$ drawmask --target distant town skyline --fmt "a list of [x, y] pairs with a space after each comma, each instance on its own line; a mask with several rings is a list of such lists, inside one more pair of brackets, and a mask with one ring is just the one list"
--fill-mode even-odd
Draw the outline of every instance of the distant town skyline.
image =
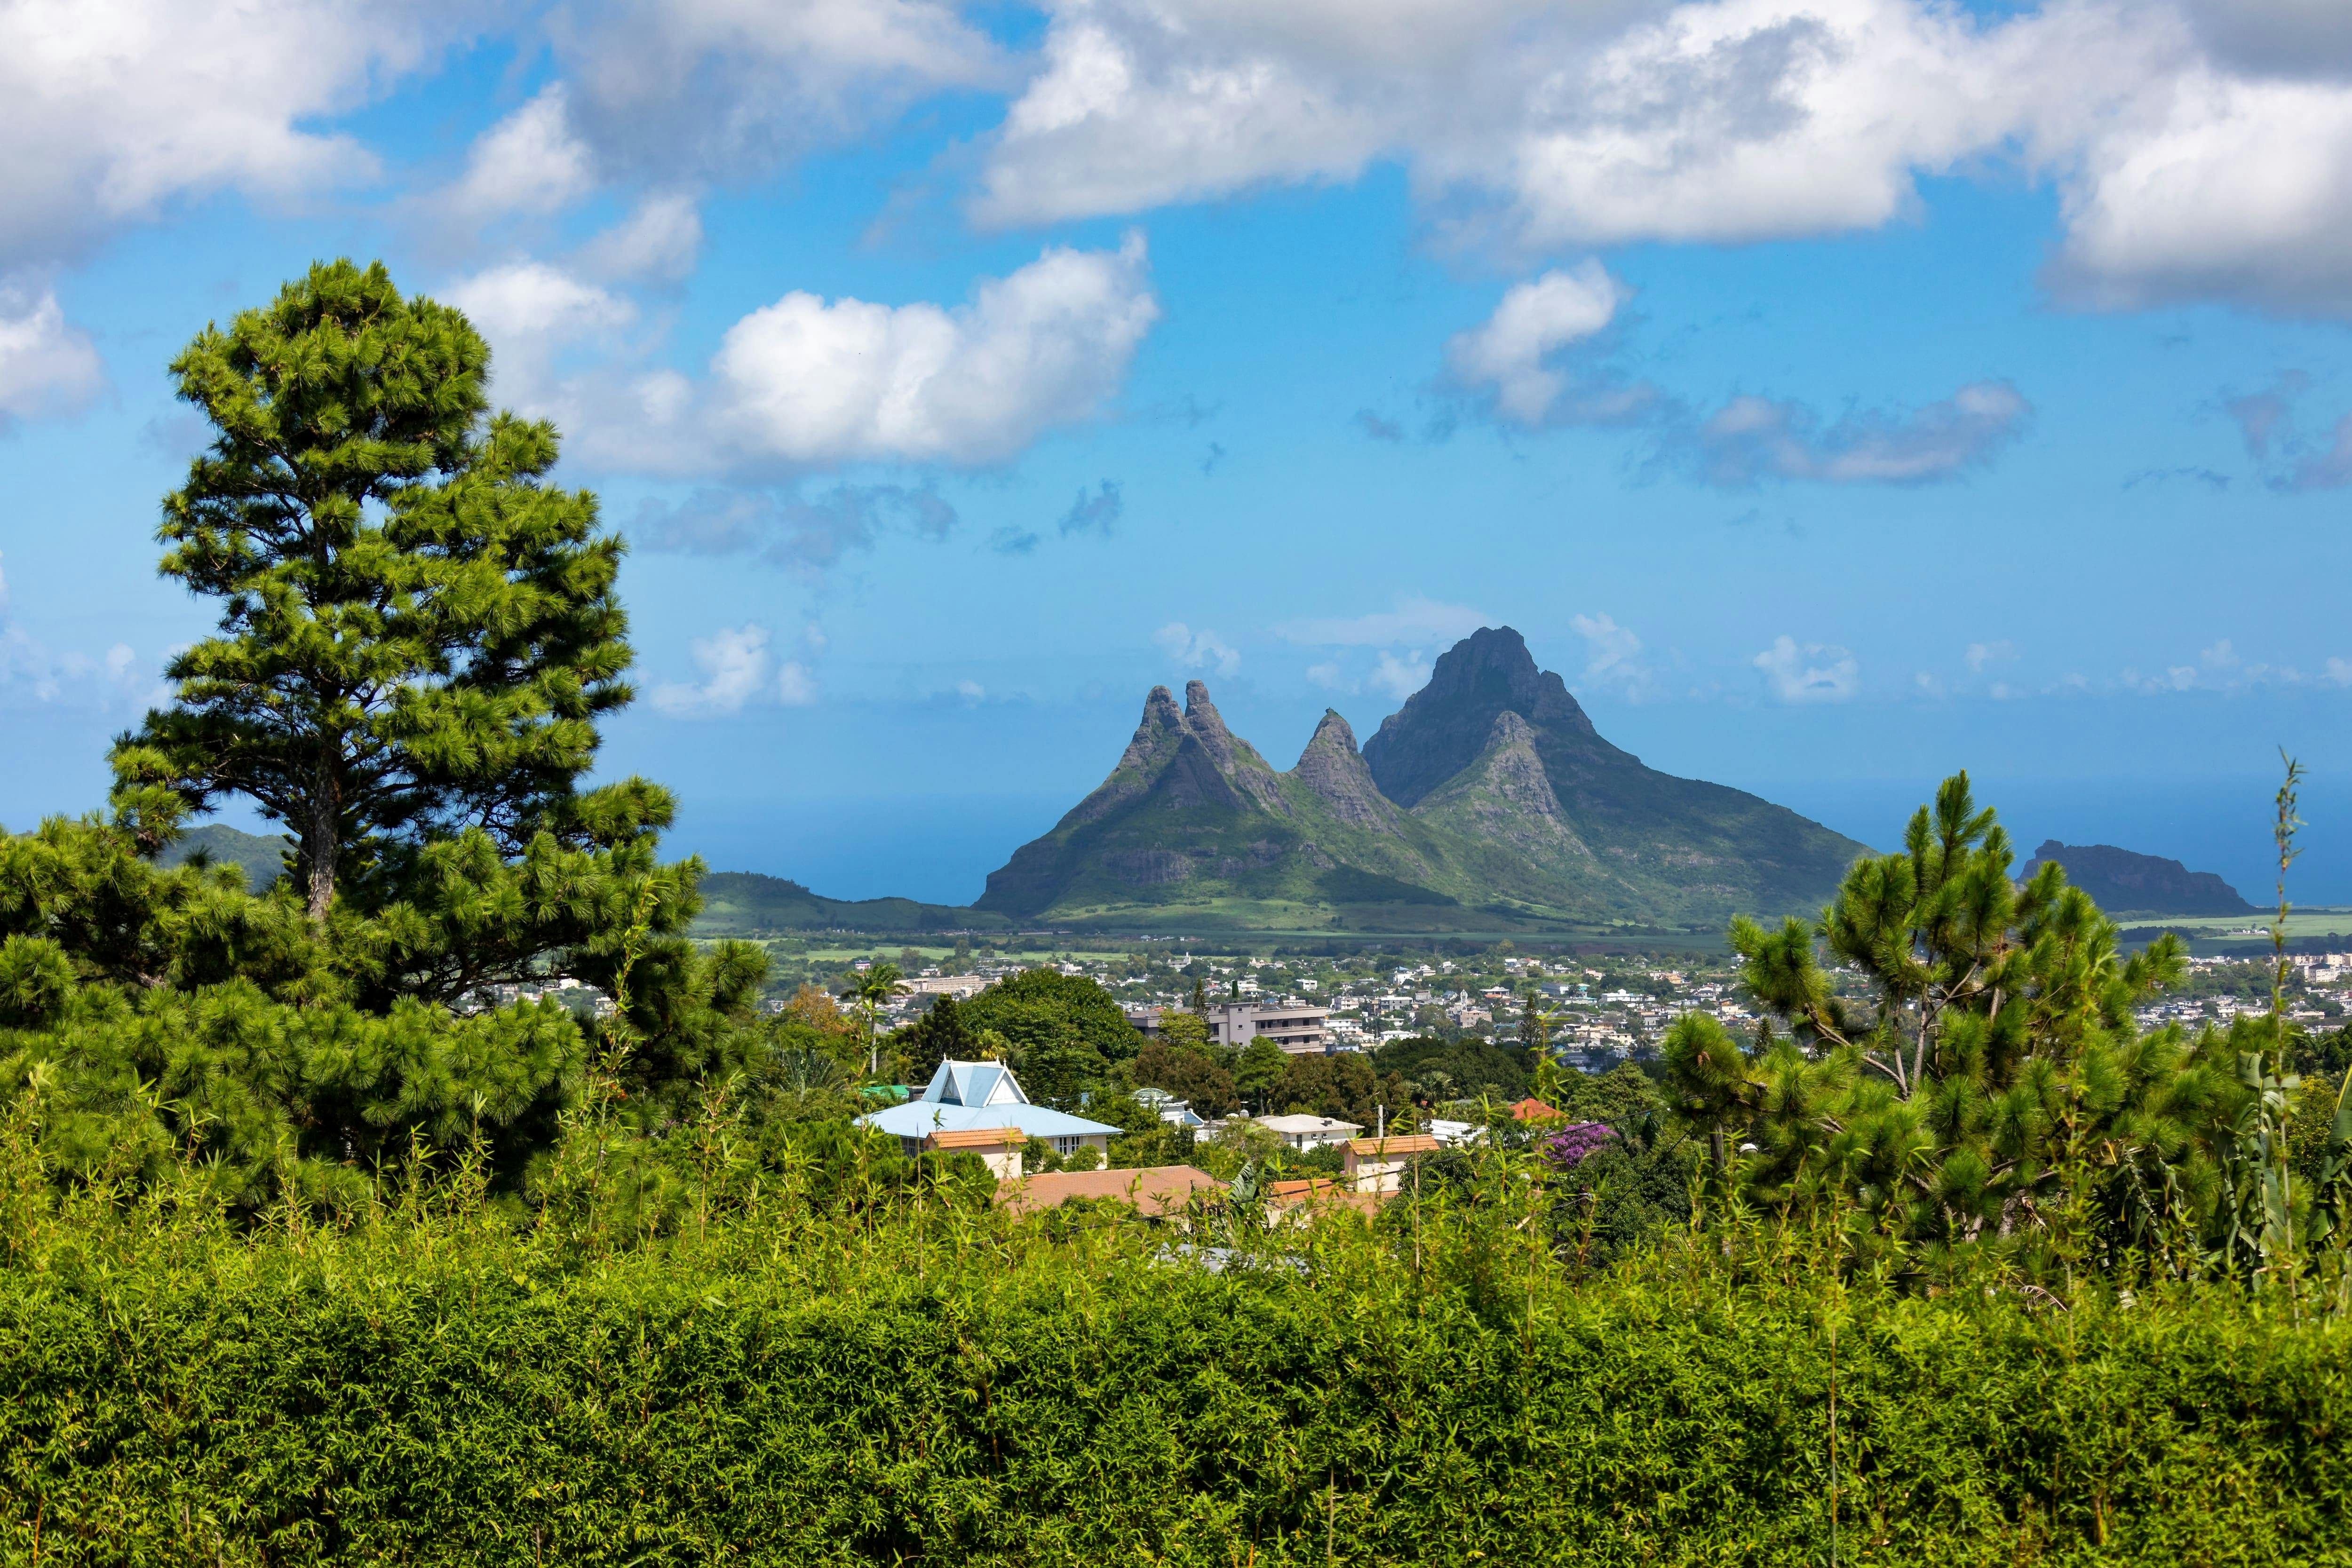
[[2352, 465], [2352, 17], [2296, 0], [1938, 5], [1914, 0], [1087, 0], [961, 8], [936, 0], [461, 8], [290, 0], [265, 8], [139, 2], [0, 14], [0, 824], [100, 803], [104, 745], [152, 698], [168, 650], [205, 630], [205, 610], [154, 576], [156, 505], [205, 437], [165, 376], [179, 346], [323, 256], [383, 257], [404, 287], [463, 306], [496, 347], [499, 399], [562, 428], [566, 476], [626, 535], [640, 703], [611, 727], [607, 767], [660, 777], [685, 802], [675, 847], [856, 896], [892, 891], [955, 902], [1108, 771], [1150, 685], [1206, 678], [1233, 727], [1287, 768], [1328, 703], [1368, 738], [1451, 642], [1481, 625], [1515, 625], [1613, 739], [1659, 768], [1748, 788], [1882, 847], [1937, 777], [1969, 767], [2030, 853], [2042, 835], [2172, 855], [2266, 900], [2264, 811], [2281, 744], [2312, 768], [2303, 897], [2352, 903], [2352, 632], [2341, 609]]

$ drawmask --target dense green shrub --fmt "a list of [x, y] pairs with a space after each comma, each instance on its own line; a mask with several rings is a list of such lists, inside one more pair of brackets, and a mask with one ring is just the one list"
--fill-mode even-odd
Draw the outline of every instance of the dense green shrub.
[[2061, 1301], [1991, 1280], [1933, 1299], [1851, 1281], [1804, 1236], [1671, 1241], [1580, 1279], [1514, 1226], [1510, 1177], [1486, 1208], [1433, 1200], [1374, 1232], [1345, 1216], [1310, 1230], [1204, 1228], [1231, 1250], [1204, 1255], [1112, 1206], [1020, 1225], [975, 1207], [947, 1172], [928, 1184], [848, 1150], [812, 1151], [829, 1174], [782, 1184], [649, 1239], [570, 1226], [414, 1192], [343, 1230], [306, 1229], [298, 1212], [257, 1232], [232, 1232], [203, 1211], [0, 1183], [0, 1556], [48, 1563], [1815, 1563], [1828, 1558], [1833, 1499], [1843, 1563], [2329, 1563], [2351, 1557], [2352, 1322], [2215, 1284]]

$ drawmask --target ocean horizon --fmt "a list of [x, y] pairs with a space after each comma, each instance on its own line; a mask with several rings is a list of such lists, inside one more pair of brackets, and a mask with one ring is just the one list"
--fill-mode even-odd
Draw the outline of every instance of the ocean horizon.
[[[688, 796], [667, 843], [670, 854], [700, 853], [714, 870], [757, 872], [797, 881], [825, 896], [846, 899], [901, 896], [939, 904], [969, 904], [1017, 846], [1050, 829], [1078, 796], [1040, 792], [835, 796], [756, 801]], [[2103, 843], [2179, 860], [2191, 871], [2215, 872], [2257, 906], [2273, 901], [2275, 875], [2271, 831], [2274, 779], [2148, 780], [2099, 778], [2019, 779], [1978, 775], [1979, 803], [1995, 806], [2023, 862], [2048, 838], [2072, 844]], [[1930, 797], [1936, 779], [1729, 781], [1881, 850], [1896, 847], [1909, 812]], [[2304, 787], [2299, 858], [2290, 876], [2288, 895], [2297, 905], [2352, 905], [2352, 784], [2322, 781]]]

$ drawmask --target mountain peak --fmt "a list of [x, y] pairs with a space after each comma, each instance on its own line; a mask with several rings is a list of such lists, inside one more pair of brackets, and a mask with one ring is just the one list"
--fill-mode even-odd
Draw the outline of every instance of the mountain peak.
[[1302, 764], [1307, 756], [1321, 748], [1338, 747], [1351, 755], [1357, 753], [1359, 748], [1352, 728], [1343, 716], [1334, 709], [1328, 706], [1301, 758]]
[[1489, 736], [1488, 747], [1501, 747], [1532, 746], [1535, 737], [1533, 729], [1517, 712], [1507, 709], [1496, 716]]
[[1397, 832], [1398, 808], [1382, 797], [1358, 750], [1351, 727], [1336, 710], [1328, 709], [1293, 770], [1293, 777], [1320, 796], [1339, 821], [1389, 833]]
[[1119, 762], [1118, 771], [1150, 770], [1181, 741], [1185, 728], [1183, 716], [1177, 708], [1167, 686], [1156, 685], [1147, 696], [1139, 722]]
[[1363, 750], [1363, 757], [1384, 795], [1407, 809], [1475, 761], [1491, 743], [1497, 716], [1509, 711], [1541, 737], [1570, 746], [1591, 746], [1620, 756], [1601, 739], [1557, 673], [1540, 671], [1516, 629], [1481, 628], [1437, 658], [1427, 684], [1386, 720]]
[[1186, 684], [1184, 718], [1187, 726], [1210, 751], [1221, 767], [1229, 768], [1233, 765], [1234, 737], [1214, 705], [1203, 682], [1194, 679]]
[[1658, 773], [1599, 737], [1559, 675], [1540, 670], [1517, 631], [1486, 627], [1437, 659], [1429, 682], [1361, 748], [1342, 716], [1327, 710], [1291, 772], [1278, 773], [1224, 722], [1202, 681], [1185, 683], [1182, 708], [1166, 686], [1152, 689], [1121, 765], [1047, 834], [1023, 846], [989, 880], [982, 909], [1101, 924], [1181, 915], [1226, 926], [1328, 919], [1360, 929], [1415, 929], [1399, 922], [1518, 921], [1715, 921], [1733, 908], [1770, 913], [1817, 906], [1863, 846], [1739, 790]]

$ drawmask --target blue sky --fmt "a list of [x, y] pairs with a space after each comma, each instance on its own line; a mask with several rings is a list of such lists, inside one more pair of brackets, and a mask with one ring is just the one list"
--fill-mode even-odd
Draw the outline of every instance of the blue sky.
[[209, 618], [153, 572], [155, 506], [204, 436], [164, 376], [175, 348], [324, 256], [383, 256], [404, 286], [462, 304], [495, 345], [500, 399], [562, 427], [569, 482], [594, 487], [625, 535], [642, 701], [610, 727], [607, 764], [669, 782], [686, 802], [676, 845], [854, 896], [898, 891], [957, 901], [1108, 769], [1150, 684], [1204, 677], [1234, 727], [1286, 767], [1328, 703], [1368, 736], [1449, 642], [1482, 622], [1517, 625], [1614, 738], [1656, 766], [1752, 788], [1881, 844], [1942, 772], [1968, 766], [2021, 837], [2120, 841], [2260, 885], [2277, 747], [2310, 766], [2305, 899], [2352, 902], [2352, 632], [2344, 612], [2352, 454], [2352, 12], [2312, 0], [1960, 6], [1901, 0], [1060, 0], [1042, 7], [885, 0], [480, 5], [0, 3], [0, 822], [96, 804], [105, 741], [154, 696], [163, 659]]

